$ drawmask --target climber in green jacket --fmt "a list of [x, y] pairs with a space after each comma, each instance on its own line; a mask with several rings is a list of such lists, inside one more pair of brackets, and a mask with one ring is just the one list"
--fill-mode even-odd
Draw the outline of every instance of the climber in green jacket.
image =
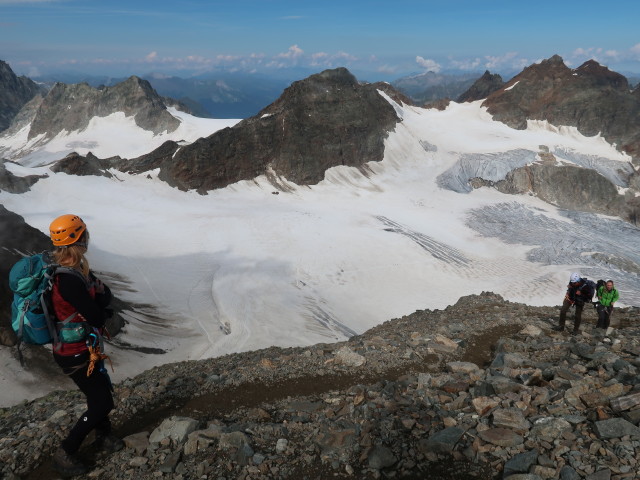
[[596, 294], [599, 302], [597, 305], [598, 320], [596, 328], [607, 329], [610, 324], [610, 317], [613, 310], [614, 304], [619, 298], [619, 293], [614, 287], [614, 282], [611, 280], [607, 280], [604, 285], [603, 285], [598, 289]]

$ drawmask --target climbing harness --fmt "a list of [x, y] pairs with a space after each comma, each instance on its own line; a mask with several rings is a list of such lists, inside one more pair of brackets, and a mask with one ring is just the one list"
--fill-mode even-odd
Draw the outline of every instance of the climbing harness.
[[101, 352], [101, 336], [97, 333], [89, 333], [87, 340], [87, 344], [90, 356], [87, 371], [87, 378], [93, 373], [96, 364], [98, 364], [100, 372], [108, 375], [107, 371], [104, 367], [104, 360], [107, 359], [111, 367], [113, 373], [113, 366], [109, 356]]

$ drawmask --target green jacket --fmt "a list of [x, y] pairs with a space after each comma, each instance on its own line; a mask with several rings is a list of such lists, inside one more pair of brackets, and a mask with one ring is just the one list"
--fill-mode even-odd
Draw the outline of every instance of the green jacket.
[[610, 306], [619, 299], [619, 295], [618, 291], [614, 288], [610, 291], [607, 291], [606, 286], [602, 286], [598, 289], [597, 296], [601, 305], [606, 307]]

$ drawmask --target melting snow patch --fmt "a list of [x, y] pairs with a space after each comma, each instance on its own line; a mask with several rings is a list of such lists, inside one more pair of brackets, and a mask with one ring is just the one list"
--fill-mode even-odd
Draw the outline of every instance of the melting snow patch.
[[504, 91], [508, 91], [514, 88], [519, 82], [520, 81], [516, 81], [514, 84], [504, 89]]

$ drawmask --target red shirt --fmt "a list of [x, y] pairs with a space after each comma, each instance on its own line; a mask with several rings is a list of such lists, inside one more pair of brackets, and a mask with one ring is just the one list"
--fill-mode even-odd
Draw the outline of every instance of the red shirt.
[[[76, 313], [70, 323], [79, 323], [86, 322], [91, 326], [98, 328], [105, 326], [101, 308], [96, 301], [96, 290], [93, 284], [89, 287], [76, 275], [69, 273], [59, 273], [55, 277], [52, 293], [52, 303], [56, 318], [61, 321]], [[86, 352], [88, 348], [84, 340], [76, 343], [61, 343], [55, 346], [54, 352], [59, 355], [66, 356], [73, 356]]]

